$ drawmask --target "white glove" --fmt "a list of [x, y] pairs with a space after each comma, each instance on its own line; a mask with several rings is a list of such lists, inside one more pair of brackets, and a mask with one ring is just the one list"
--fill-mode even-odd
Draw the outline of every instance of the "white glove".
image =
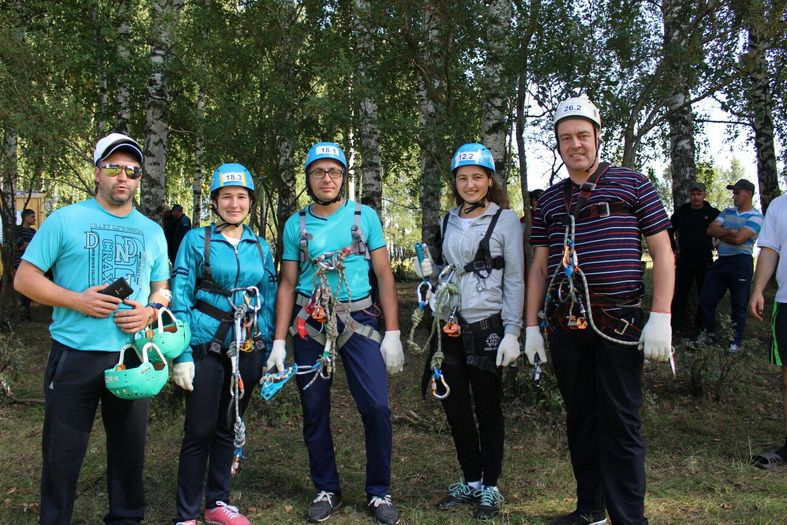
[[496, 366], [500, 367], [501, 366], [505, 367], [514, 362], [520, 356], [520, 345], [517, 335], [506, 333], [498, 347], [496, 358]]
[[542, 364], [547, 362], [547, 357], [544, 340], [539, 327], [537, 326], [528, 326], [525, 331], [525, 353], [530, 363], [531, 364], [535, 364], [535, 356], [538, 355]]
[[390, 330], [385, 333], [380, 349], [388, 374], [400, 373], [403, 369], [404, 358], [402, 345], [400, 339], [400, 330]]
[[286, 357], [286, 347], [285, 340], [278, 339], [273, 341], [272, 349], [266, 363], [266, 369], [269, 373], [275, 366], [278, 372], [284, 372], [284, 361]]
[[652, 361], [661, 361], [665, 362], [669, 361], [672, 352], [671, 347], [671, 314], [659, 312], [651, 312], [648, 321], [643, 328], [639, 342], [638, 348], [644, 351], [645, 358]]
[[432, 275], [434, 271], [434, 267], [431, 261], [428, 257], [425, 257], [423, 261], [419, 263], [418, 257], [413, 257], [413, 264], [416, 275], [420, 278], [433, 276]]
[[193, 391], [193, 382], [195, 375], [195, 364], [191, 361], [187, 361], [174, 364], [172, 370], [172, 377], [175, 384], [186, 391]]

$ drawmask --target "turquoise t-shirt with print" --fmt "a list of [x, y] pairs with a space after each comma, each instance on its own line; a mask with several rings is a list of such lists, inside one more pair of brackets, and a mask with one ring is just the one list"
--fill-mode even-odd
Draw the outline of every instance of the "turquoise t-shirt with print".
[[[23, 259], [44, 271], [52, 270], [55, 284], [72, 291], [81, 292], [92, 286], [109, 284], [121, 277], [125, 278], [134, 291], [128, 298], [147, 305], [150, 293], [150, 283], [169, 279], [169, 270], [166, 241], [161, 227], [135, 209], [126, 217], [118, 217], [103, 209], [94, 198], [58, 209], [46, 219], [26, 250]], [[104, 319], [94, 318], [69, 308], [55, 307], [50, 331], [53, 339], [74, 349], [98, 351], [116, 351], [132, 340], [132, 335], [122, 332], [116, 325], [112, 316]], [[120, 308], [131, 308], [124, 304]]]
[[[352, 201], [345, 201], [343, 205], [328, 217], [320, 217], [312, 213], [311, 206], [307, 207], [305, 215], [306, 231], [313, 237], [308, 240], [309, 255], [312, 259], [328, 252], [339, 251], [352, 246], [352, 227], [354, 223], [356, 203]], [[315, 264], [300, 263], [300, 222], [299, 213], [295, 212], [286, 222], [283, 234], [283, 260], [298, 261], [300, 265], [300, 273], [296, 290], [300, 294], [311, 296], [314, 286]], [[345, 274], [352, 299], [356, 300], [368, 296], [372, 290], [369, 279], [370, 261], [366, 260], [362, 254], [351, 254], [345, 260]], [[364, 236], [370, 252], [386, 246], [381, 223], [375, 211], [369, 207], [362, 204], [360, 219], [358, 225]], [[330, 287], [341, 301], [348, 301], [348, 294], [344, 286], [338, 288], [339, 280], [337, 271], [329, 271], [328, 276]]]

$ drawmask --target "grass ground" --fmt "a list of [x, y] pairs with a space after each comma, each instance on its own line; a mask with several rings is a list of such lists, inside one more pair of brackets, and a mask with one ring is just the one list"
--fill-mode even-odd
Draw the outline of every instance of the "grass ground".
[[[652, 524], [787, 524], [787, 467], [765, 472], [747, 465], [751, 453], [782, 441], [780, 371], [767, 364], [767, 327], [749, 320], [745, 347], [752, 355], [743, 357], [742, 373], [718, 402], [690, 395], [687, 360], [679, 357], [676, 381], [665, 365], [647, 365], [644, 377], [646, 400], [643, 410], [643, 434], [646, 442], [648, 487], [646, 510]], [[521, 365], [505, 379], [507, 430], [504, 471], [499, 487], [507, 499], [497, 523], [547, 524], [550, 518], [574, 509], [574, 486], [563, 429], [561, 407], [549, 369], [545, 371], [544, 387], [537, 392], [529, 381], [529, 366]], [[258, 398], [247, 412], [248, 441], [244, 465], [233, 485], [232, 503], [241, 507], [255, 524], [304, 523], [304, 511], [314, 492], [308, 476], [308, 458], [301, 439], [300, 411], [294, 387], [287, 387], [269, 404]], [[391, 378], [391, 405], [394, 417], [393, 495], [406, 524], [473, 523], [468, 508], [442, 514], [432, 506], [459, 475], [451, 440], [438, 402], [420, 399], [417, 386], [422, 368], [422, 357], [414, 356], [407, 363], [404, 373]], [[35, 402], [13, 403], [0, 400], [0, 525], [37, 524], [38, 488], [40, 472], [40, 433], [44, 406]], [[166, 524], [173, 518], [178, 450], [182, 431], [181, 398], [170, 387], [151, 404], [146, 475], [147, 524]], [[364, 479], [364, 451], [362, 428], [340, 366], [333, 390], [333, 425], [337, 456], [344, 487], [345, 506], [329, 522], [337, 524], [371, 524], [365, 512]], [[48, 348], [47, 309], [34, 309], [35, 322], [16, 327], [16, 332], [2, 343], [18, 365], [9, 382], [16, 399], [42, 398], [42, 374]], [[106, 505], [104, 432], [98, 416], [81, 474], [74, 524], [101, 524]], [[402, 333], [406, 338], [414, 294], [414, 282], [400, 286]]]

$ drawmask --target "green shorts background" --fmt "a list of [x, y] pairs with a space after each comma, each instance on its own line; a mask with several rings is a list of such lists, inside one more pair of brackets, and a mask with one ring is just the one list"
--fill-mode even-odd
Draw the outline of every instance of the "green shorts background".
[[770, 362], [779, 366], [787, 366], [787, 303], [774, 303], [771, 322], [772, 340], [770, 358]]

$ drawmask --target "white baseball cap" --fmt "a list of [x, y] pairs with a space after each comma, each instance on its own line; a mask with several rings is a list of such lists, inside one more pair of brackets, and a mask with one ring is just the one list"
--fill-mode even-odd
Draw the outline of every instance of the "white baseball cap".
[[94, 161], [94, 165], [97, 165], [116, 151], [121, 150], [127, 151], [136, 157], [141, 165], [144, 160], [141, 146], [133, 139], [126, 135], [116, 132], [108, 135], [99, 140], [96, 145], [93, 156]]

